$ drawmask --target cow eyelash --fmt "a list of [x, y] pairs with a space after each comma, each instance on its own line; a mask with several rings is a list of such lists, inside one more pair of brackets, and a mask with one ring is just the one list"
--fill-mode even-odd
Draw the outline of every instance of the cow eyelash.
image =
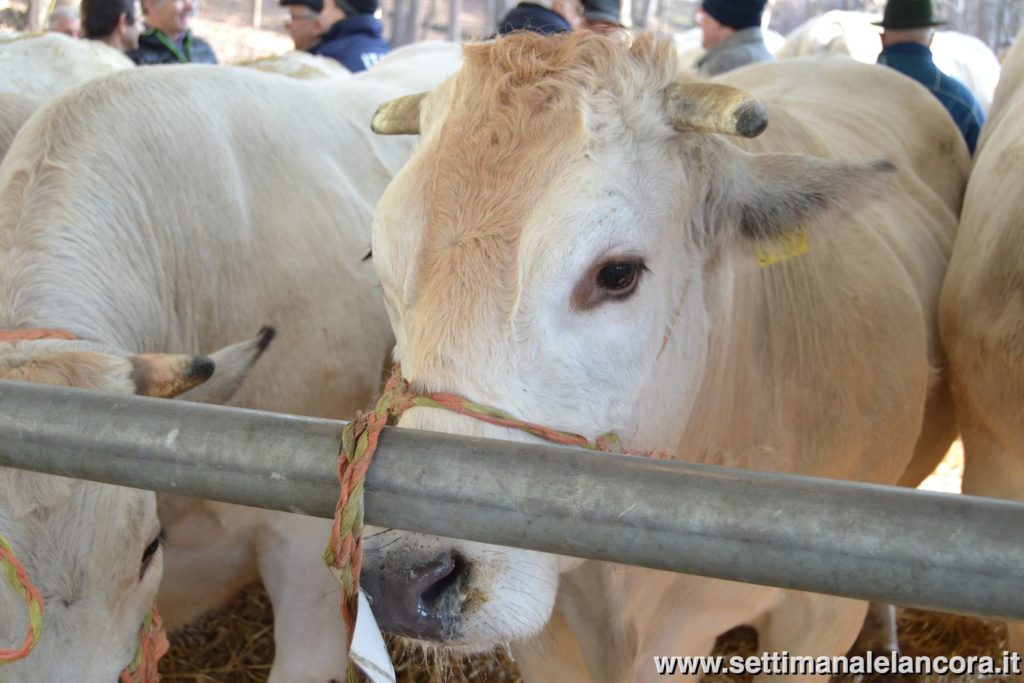
[[153, 558], [166, 541], [166, 532], [162, 527], [157, 535], [144, 550], [141, 561], [140, 578], [144, 575], [151, 563]]

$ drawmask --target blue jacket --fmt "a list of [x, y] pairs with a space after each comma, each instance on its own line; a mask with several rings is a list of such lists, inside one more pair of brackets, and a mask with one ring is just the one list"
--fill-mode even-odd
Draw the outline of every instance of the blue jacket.
[[502, 35], [516, 31], [525, 30], [547, 35], [563, 32], [571, 31], [572, 27], [561, 15], [542, 6], [527, 2], [521, 2], [508, 13], [498, 24], [498, 34]]
[[382, 56], [390, 51], [390, 46], [382, 36], [382, 23], [370, 14], [350, 16], [335, 23], [322, 35], [320, 43], [310, 49], [310, 53], [335, 59], [352, 72], [358, 72], [369, 68], [376, 64]]
[[933, 62], [931, 52], [928, 47], [914, 43], [899, 43], [884, 49], [878, 57], [878, 63], [889, 66], [919, 82], [931, 91], [949, 112], [962, 134], [973, 156], [980, 130], [985, 118], [982, 109], [970, 91], [963, 84], [940, 71]]

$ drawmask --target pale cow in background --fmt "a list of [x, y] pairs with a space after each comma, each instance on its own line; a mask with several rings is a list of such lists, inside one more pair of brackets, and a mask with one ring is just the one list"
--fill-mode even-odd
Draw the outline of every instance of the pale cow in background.
[[997, 56], [984, 42], [975, 36], [953, 31], [937, 31], [934, 36], [931, 48], [933, 52], [933, 61], [940, 70], [964, 84], [973, 94], [985, 113], [989, 112], [1001, 73], [1001, 66]]
[[[1020, 298], [1024, 276], [1024, 235], [1022, 231], [1024, 168], [1020, 163], [1024, 150], [1024, 42], [1021, 33], [1007, 56], [990, 116], [982, 130], [951, 262], [942, 292], [940, 314], [942, 338], [949, 356], [956, 410], [964, 447], [963, 493], [1024, 501], [1024, 301]], [[1024, 653], [1024, 623], [1009, 624], [1007, 649]]]
[[[784, 44], [776, 54], [777, 58], [786, 58], [833, 54], [846, 54], [863, 63], [875, 64], [881, 49], [880, 28], [872, 23], [881, 19], [881, 15], [859, 12], [834, 10], [809, 20], [788, 34]], [[974, 36], [952, 31], [936, 31], [931, 47], [934, 62], [940, 70], [964, 84], [973, 94], [984, 112], [988, 112], [1000, 74], [999, 60], [991, 49], [982, 41]]]
[[[897, 73], [844, 60], [789, 60], [744, 67], [708, 82], [679, 82], [673, 45], [648, 35], [627, 44], [579, 33], [544, 37], [522, 34], [467, 48], [463, 70], [431, 94], [387, 104], [374, 119], [381, 133], [420, 133], [420, 146], [377, 205], [373, 255], [397, 341], [395, 356], [414, 391], [450, 391], [530, 421], [594, 438], [614, 429], [629, 448], [666, 451], [697, 462], [890, 484], [898, 481], [912, 460], [938, 463], [956, 434], [941, 376], [935, 312], [970, 163], [958, 130], [935, 97]], [[858, 601], [555, 556], [388, 530], [368, 535], [363, 577], [382, 627], [458, 650], [483, 650], [508, 641], [526, 681], [621, 683], [658, 680], [653, 655], [707, 655], [719, 634], [740, 623], [758, 627], [760, 650], [817, 656], [845, 654], [861, 627], [867, 605]], [[403, 414], [400, 427], [526, 441], [534, 437], [438, 409], [415, 407]], [[808, 231], [809, 251], [762, 269], [753, 264], [755, 248], [780, 257]], [[713, 134], [754, 135], [750, 142]]]
[[[0, 668], [0, 678], [6, 683], [30, 683], [67, 681], [104, 683], [114, 681], [135, 656], [140, 626], [153, 604], [163, 565], [163, 539], [154, 495], [144, 491], [0, 467], [0, 533], [11, 542], [32, 583], [41, 591], [45, 604], [41, 636], [30, 656]], [[229, 396], [272, 336], [268, 333], [213, 354], [224, 370], [211, 358], [184, 355], [150, 354], [133, 355], [87, 341], [36, 340], [0, 344], [0, 379], [167, 398], [188, 390], [217, 375], [200, 389], [208, 396]], [[27, 608], [15, 592], [3, 589], [0, 594], [0, 643], [20, 645], [28, 625]], [[4, 295], [12, 294], [11, 284], [22, 274], [4, 277]], [[4, 265], [18, 265], [4, 257]], [[10, 247], [4, 234], [4, 251]]]
[[28, 118], [44, 102], [41, 98], [10, 93], [0, 93], [0, 160], [1, 162], [17, 132]]
[[336, 60], [315, 55], [299, 50], [293, 50], [282, 54], [238, 63], [235, 65], [299, 79], [333, 78], [346, 76], [351, 73]]
[[[231, 404], [322, 417], [346, 418], [365, 405], [378, 386], [392, 338], [369, 253], [372, 209], [385, 186], [407, 159], [416, 140], [372, 136], [368, 121], [381, 101], [435, 85], [459, 67], [460, 47], [448, 44], [408, 59], [397, 50], [373, 70], [346, 78], [300, 81], [244, 69], [179, 66], [123, 71], [49, 101], [23, 126], [0, 168], [0, 328], [41, 327], [65, 330], [105, 352], [199, 352], [217, 348], [266, 323], [275, 326], [279, 336], [233, 399]], [[260, 576], [275, 607], [275, 659], [270, 682], [319, 683], [345, 679], [345, 640], [334, 580], [321, 561], [330, 521], [162, 495], [159, 515], [168, 533], [159, 606], [167, 626], [180, 625], [223, 603], [239, 588]], [[44, 633], [61, 633], [72, 608], [86, 609], [126, 567], [137, 568], [136, 552], [102, 556], [108, 571], [76, 589], [89, 599], [76, 602], [68, 594], [83, 547], [69, 543], [66, 549], [51, 543], [53, 573], [33, 576], [48, 600]], [[146, 547], [155, 524], [151, 494], [135, 525], [125, 518], [94, 518], [84, 509], [80, 521], [120, 535], [127, 548]], [[135, 612], [115, 615], [106, 633], [128, 636]], [[28, 680], [71, 680], [104, 683], [114, 679], [105, 668], [94, 677], [29, 676]], [[218, 402], [226, 395], [196, 388], [185, 398]], [[36, 674], [48, 665], [33, 655], [24, 664]], [[16, 553], [31, 556], [24, 536], [14, 536]], [[128, 651], [129, 641], [109, 642], [111, 652]], [[73, 654], [76, 642], [60, 640]]]
[[776, 55], [779, 59], [829, 54], [845, 54], [863, 63], [875, 63], [881, 50], [880, 35], [881, 29], [872, 23], [881, 19], [881, 15], [853, 11], [833, 10], [809, 19], [786, 35], [785, 42]]
[[47, 98], [94, 78], [133, 67], [132, 61], [121, 52], [99, 41], [74, 39], [60, 33], [49, 32], [42, 34], [28, 34], [0, 42], [0, 93], [15, 93]]

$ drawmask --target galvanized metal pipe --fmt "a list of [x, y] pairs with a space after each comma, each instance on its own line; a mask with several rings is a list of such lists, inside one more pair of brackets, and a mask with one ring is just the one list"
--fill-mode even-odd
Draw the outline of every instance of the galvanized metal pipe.
[[[960, 612], [1024, 619], [1024, 504], [867, 485], [594, 453], [577, 449], [387, 429], [366, 483], [366, 519], [376, 525], [714, 577]], [[332, 515], [337, 493], [335, 470], [342, 422], [0, 381], [0, 465], [325, 517]]]

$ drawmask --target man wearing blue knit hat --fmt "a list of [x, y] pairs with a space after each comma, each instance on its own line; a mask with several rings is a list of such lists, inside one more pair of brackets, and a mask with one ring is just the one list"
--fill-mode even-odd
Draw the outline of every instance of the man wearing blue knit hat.
[[703, 0], [697, 18], [703, 33], [703, 47], [708, 51], [697, 65], [699, 74], [707, 78], [747, 64], [771, 60], [772, 56], [765, 45], [761, 27], [761, 18], [767, 0]]

